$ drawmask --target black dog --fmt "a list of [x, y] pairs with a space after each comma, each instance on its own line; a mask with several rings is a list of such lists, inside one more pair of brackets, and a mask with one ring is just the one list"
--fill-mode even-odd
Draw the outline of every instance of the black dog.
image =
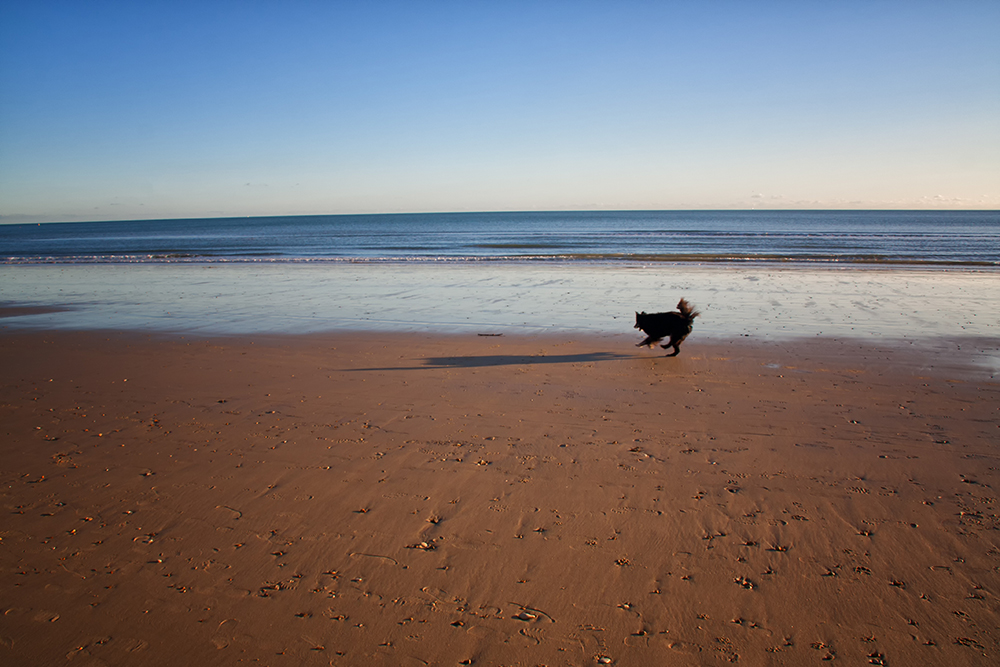
[[694, 318], [700, 314], [682, 297], [677, 306], [679, 312], [654, 313], [650, 314], [637, 312], [635, 327], [647, 334], [647, 338], [636, 346], [650, 346], [669, 336], [669, 342], [660, 346], [665, 349], [672, 346], [675, 352], [667, 356], [678, 356], [681, 342], [691, 333]]

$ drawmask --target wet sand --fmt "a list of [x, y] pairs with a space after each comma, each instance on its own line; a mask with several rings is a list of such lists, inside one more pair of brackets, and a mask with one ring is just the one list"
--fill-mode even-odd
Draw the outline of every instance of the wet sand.
[[1000, 273], [995, 269], [960, 270], [894, 269], [881, 267], [750, 264], [535, 262], [403, 263], [376, 264], [282, 263], [246, 264], [43, 264], [0, 267], [0, 327], [12, 330], [81, 330], [106, 329], [210, 335], [295, 334], [355, 330], [393, 332], [406, 331], [458, 333], [631, 333], [635, 310], [651, 312], [674, 309], [679, 297], [687, 298], [703, 313], [696, 326], [697, 336], [731, 337], [746, 336], [767, 340], [805, 336], [858, 337], [881, 340], [1000, 336]]
[[461, 336], [340, 333], [297, 337], [192, 338], [94, 333], [43, 332], [0, 336], [3, 519], [0, 523], [0, 664], [539, 665], [711, 665], [803, 665], [834, 658], [847, 664], [988, 665], [1000, 657], [1000, 520], [996, 489], [1000, 483], [1000, 386], [988, 370], [970, 364], [970, 350], [996, 341], [867, 347], [856, 340], [792, 342], [688, 341], [677, 359], [635, 347], [633, 337]]

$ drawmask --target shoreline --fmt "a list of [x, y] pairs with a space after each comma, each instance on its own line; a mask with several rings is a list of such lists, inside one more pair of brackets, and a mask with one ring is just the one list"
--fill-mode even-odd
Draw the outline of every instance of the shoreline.
[[767, 341], [698, 339], [697, 331], [674, 359], [636, 347], [632, 336], [349, 334], [215, 336], [53, 331], [0, 334], [3, 503], [0, 581], [9, 593], [0, 627], [3, 660], [48, 663], [86, 657], [114, 664], [228, 664], [245, 659], [281, 664], [589, 664], [607, 656], [616, 664], [802, 664], [829, 657], [857, 663], [984, 665], [1000, 655], [1000, 519], [997, 509], [1000, 384], [969, 362], [968, 351], [937, 343], [894, 345], [847, 340]]
[[152, 254], [126, 255], [102, 255], [91, 257], [2, 256], [0, 266], [198, 266], [339, 265], [383, 266], [526, 264], [577, 264], [629, 268], [643, 268], [651, 266], [787, 269], [844, 270], [939, 271], [1000, 272], [1000, 261], [984, 260], [889, 259], [877, 256], [804, 255], [800, 256], [719, 254], [715, 255], [691, 254], [639, 254], [615, 255], [578, 253], [553, 255], [502, 255], [366, 257], [265, 256], [235, 257], [206, 255], [190, 257]]
[[582, 266], [575, 264], [497, 264], [483, 265], [263, 265], [152, 265], [0, 266], [0, 302], [13, 307], [0, 309], [0, 326], [8, 330], [86, 330], [109, 329], [213, 335], [310, 334], [345, 331], [492, 333], [621, 334], [632, 332], [633, 312], [671, 311], [682, 296], [701, 311], [694, 333], [720, 339], [747, 336], [774, 340], [807, 337], [909, 339], [970, 337], [1000, 338], [1000, 291], [995, 289], [996, 272], [898, 269], [683, 266]]

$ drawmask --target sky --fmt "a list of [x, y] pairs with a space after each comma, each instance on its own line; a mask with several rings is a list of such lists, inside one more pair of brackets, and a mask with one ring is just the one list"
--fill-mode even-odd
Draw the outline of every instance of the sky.
[[181, 0], [136, 2], [0, 0], [0, 223], [22, 222], [395, 212], [609, 209], [1000, 209], [1000, 1], [840, 0], [659, 2], [562, 0], [351, 2]]

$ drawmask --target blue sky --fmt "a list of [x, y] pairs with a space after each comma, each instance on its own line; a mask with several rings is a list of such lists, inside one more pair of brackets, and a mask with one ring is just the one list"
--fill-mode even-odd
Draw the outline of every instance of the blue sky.
[[277, 2], [61, 2], [0, 0], [0, 222], [411, 211], [758, 208], [1000, 208], [1000, 1], [974, 1], [550, 2]]

